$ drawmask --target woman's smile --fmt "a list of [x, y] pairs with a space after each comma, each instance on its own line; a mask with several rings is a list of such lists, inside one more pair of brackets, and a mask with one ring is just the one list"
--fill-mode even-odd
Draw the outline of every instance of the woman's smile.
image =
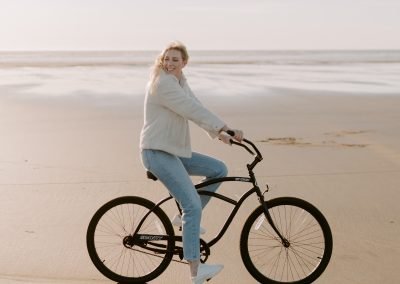
[[179, 79], [181, 77], [182, 71], [182, 70], [186, 64], [187, 63], [183, 61], [180, 51], [176, 50], [171, 50], [167, 51], [164, 57], [163, 64], [163, 69], [168, 73], [174, 75]]

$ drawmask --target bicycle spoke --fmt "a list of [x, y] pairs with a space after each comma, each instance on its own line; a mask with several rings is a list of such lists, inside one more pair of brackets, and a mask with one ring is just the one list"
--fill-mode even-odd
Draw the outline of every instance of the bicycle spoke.
[[[314, 274], [315, 270], [319, 267], [324, 256], [325, 249], [327, 244], [325, 239], [323, 230], [315, 216], [309, 212], [304, 207], [295, 205], [297, 203], [303, 204], [303, 201], [299, 201], [295, 198], [294, 204], [278, 204], [268, 208], [269, 213], [274, 224], [283, 237], [288, 241], [287, 247], [266, 219], [262, 208], [252, 214], [246, 222], [245, 228], [249, 231], [243, 230], [241, 238], [241, 251], [243, 259], [250, 273], [262, 282], [266, 279], [281, 283], [295, 283]], [[289, 198], [281, 200], [294, 200]]]
[[[171, 249], [168, 245], [169, 241], [165, 240], [154, 241], [153, 244], [160, 244], [166, 253], [161, 253], [162, 249], [158, 248], [159, 252], [155, 253], [150, 250], [152, 245], [148, 244], [149, 250], [136, 246], [130, 239], [136, 230], [138, 225], [150, 209], [154, 207], [154, 204], [144, 199], [133, 197], [127, 197], [125, 198], [120, 198], [110, 202], [110, 206], [99, 209], [101, 213], [94, 222], [94, 225], [89, 226], [88, 235], [88, 244], [89, 252], [93, 261], [98, 264], [96, 266], [103, 274], [117, 282], [144, 282], [149, 281], [161, 273], [167, 266], [172, 259]], [[159, 211], [150, 213], [143, 222], [138, 232], [140, 234], [167, 234], [165, 226], [169, 224], [168, 233], [173, 235], [173, 229], [167, 216]]]

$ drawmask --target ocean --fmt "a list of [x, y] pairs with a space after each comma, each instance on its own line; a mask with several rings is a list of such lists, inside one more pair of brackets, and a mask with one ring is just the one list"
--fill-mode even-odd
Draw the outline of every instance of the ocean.
[[[215, 95], [222, 96], [274, 95], [279, 88], [317, 91], [322, 95], [326, 92], [351, 93], [362, 95], [374, 94], [381, 95], [400, 95], [400, 50], [344, 51], [265, 51], [191, 51], [189, 63], [184, 70], [193, 91], [199, 96]], [[143, 96], [149, 73], [149, 69], [158, 53], [157, 51], [74, 51], [8, 52], [2, 51], [0, 55], [0, 87], [14, 88], [19, 94], [31, 96], [62, 96], [86, 94], [108, 96]]]

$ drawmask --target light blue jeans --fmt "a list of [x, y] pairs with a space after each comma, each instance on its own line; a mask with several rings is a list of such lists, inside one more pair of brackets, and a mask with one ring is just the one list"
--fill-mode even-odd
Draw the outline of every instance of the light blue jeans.
[[[183, 245], [184, 258], [189, 261], [198, 260], [200, 257], [200, 225], [202, 210], [208, 202], [210, 198], [205, 196], [200, 197], [196, 190], [189, 175], [196, 176], [204, 176], [206, 180], [213, 178], [224, 177], [227, 175], [227, 168], [223, 162], [208, 156], [193, 152], [191, 158], [181, 158], [163, 151], [146, 149], [142, 151], [142, 161], [145, 168], [150, 171], [163, 183], [170, 193], [177, 201], [182, 209]], [[203, 188], [204, 190], [215, 192], [218, 188], [220, 184], [214, 184]]]

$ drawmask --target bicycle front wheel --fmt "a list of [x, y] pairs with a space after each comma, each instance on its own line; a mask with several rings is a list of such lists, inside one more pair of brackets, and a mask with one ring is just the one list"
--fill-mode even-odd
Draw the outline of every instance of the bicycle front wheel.
[[266, 202], [268, 210], [275, 225], [281, 234], [288, 242], [284, 244], [268, 222], [262, 205], [253, 211], [246, 221], [241, 234], [240, 245], [241, 257], [249, 273], [257, 280], [262, 283], [286, 283], [301, 284], [312, 283], [321, 275], [329, 263], [332, 252], [333, 241], [331, 231], [328, 223], [320, 211], [308, 202], [297, 198], [283, 197], [270, 200]]
[[164, 212], [160, 208], [156, 208], [146, 219], [139, 230], [138, 234], [161, 235], [167, 235], [171, 237], [167, 240], [159, 240], [156, 244], [160, 249], [156, 251], [149, 250], [142, 246], [136, 246], [128, 241], [132, 236], [141, 220], [155, 205], [152, 201], [138, 197], [128, 196], [118, 198], [111, 201], [102, 206], [95, 214], [89, 224], [86, 239], [88, 252], [93, 263], [102, 274], [113, 281], [121, 283], [144, 283], [152, 280], [159, 276], [167, 267], [171, 261], [173, 256], [174, 236], [174, 231], [170, 221]]

